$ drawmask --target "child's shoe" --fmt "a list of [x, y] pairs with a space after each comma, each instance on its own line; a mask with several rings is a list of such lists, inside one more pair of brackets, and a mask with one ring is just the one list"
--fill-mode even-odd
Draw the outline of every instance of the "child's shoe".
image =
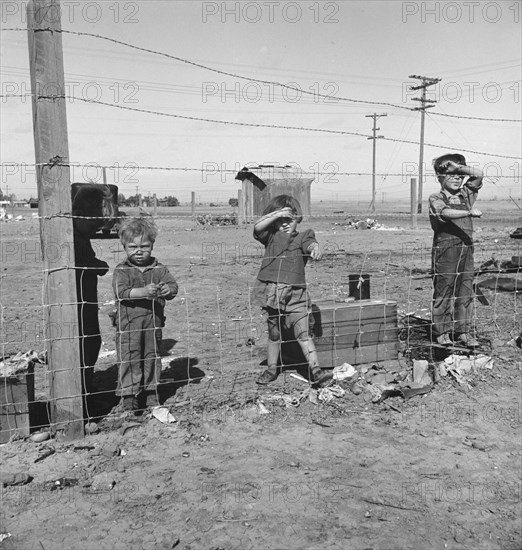
[[269, 368], [262, 373], [256, 381], [257, 384], [264, 385], [268, 384], [276, 380], [278, 376], [278, 374], [277, 367], [271, 367], [273, 368]]
[[458, 343], [467, 347], [478, 347], [480, 344], [477, 339], [466, 333], [461, 333], [463, 334], [458, 335], [457, 339]]
[[325, 371], [318, 367], [311, 369], [312, 381], [313, 385], [320, 385], [329, 380], [333, 378], [333, 373]]

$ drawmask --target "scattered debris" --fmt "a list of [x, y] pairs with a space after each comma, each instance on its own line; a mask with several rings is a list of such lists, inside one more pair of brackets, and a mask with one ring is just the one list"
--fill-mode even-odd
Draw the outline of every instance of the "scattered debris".
[[47, 430], [43, 432], [36, 432], [31, 435], [30, 438], [33, 442], [37, 442], [37, 443], [45, 441], [49, 439], [50, 438], [50, 434]]
[[426, 360], [414, 360], [413, 365], [413, 384], [410, 384], [410, 387], [422, 388], [432, 383], [432, 379], [429, 373], [429, 362]]
[[399, 227], [387, 227], [377, 222], [377, 220], [370, 218], [363, 219], [359, 219], [354, 217], [348, 217], [341, 222], [332, 222], [334, 226], [339, 226], [345, 229], [350, 229], [365, 230], [369, 229], [378, 230], [384, 230], [393, 231], [403, 229]]
[[169, 424], [173, 423], [177, 421], [175, 417], [171, 414], [168, 408], [163, 406], [157, 406], [152, 409], [152, 416], [157, 419], [164, 424]]
[[357, 374], [357, 370], [353, 366], [348, 363], [343, 363], [342, 365], [338, 366], [333, 369], [333, 380], [340, 381], [345, 379], [349, 379]]
[[95, 475], [90, 482], [90, 486], [91, 490], [88, 492], [101, 493], [105, 493], [112, 490], [116, 484], [116, 481], [114, 480], [109, 472], [104, 472]]
[[346, 393], [344, 389], [337, 385], [331, 385], [333, 386], [324, 387], [319, 389], [317, 397], [318, 397], [319, 401], [326, 402], [331, 402], [334, 398], [338, 398], [343, 397]]
[[39, 451], [38, 457], [34, 460], [34, 464], [42, 461], [52, 455], [55, 454], [55, 450], [53, 447], [43, 446]]
[[98, 432], [99, 430], [98, 424], [94, 422], [90, 422], [86, 424], [85, 429], [86, 433], [90, 434], [94, 434]]
[[195, 219], [197, 224], [207, 226], [217, 226], [236, 225], [238, 224], [236, 212], [231, 214], [215, 215], [207, 214], [201, 215], [197, 215]]
[[291, 373], [290, 376], [296, 379], [304, 382], [308, 384], [309, 382], [307, 379], [300, 375], [296, 373]]
[[270, 412], [259, 398], [256, 403], [257, 409], [259, 414], [261, 415], [265, 415], [270, 414]]
[[522, 227], [519, 227], [514, 230], [514, 231], [510, 233], [510, 238], [518, 239], [522, 239]]
[[107, 457], [107, 458], [111, 458], [120, 454], [120, 449], [118, 445], [114, 443], [108, 443], [104, 445], [103, 445], [100, 450], [101, 454]]
[[492, 277], [484, 280], [480, 282], [480, 286], [484, 288], [490, 289], [495, 291], [514, 292], [522, 292], [522, 279], [518, 277], [502, 277]]
[[78, 486], [79, 480], [75, 478], [60, 478], [53, 481], [46, 482], [41, 485], [45, 488], [51, 491], [61, 490], [65, 488], [71, 487]]
[[24, 485], [31, 482], [33, 478], [27, 473], [9, 473], [0, 471], [0, 480], [3, 487], [9, 486], [13, 486]]
[[28, 371], [35, 363], [46, 364], [46, 351], [38, 352], [31, 350], [24, 353], [20, 352], [13, 356], [4, 357], [2, 361], [0, 361], [0, 376], [6, 377]]

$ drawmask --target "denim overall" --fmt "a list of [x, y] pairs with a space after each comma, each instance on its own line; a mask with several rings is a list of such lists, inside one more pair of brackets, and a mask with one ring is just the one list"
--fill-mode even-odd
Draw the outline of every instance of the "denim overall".
[[[433, 336], [437, 337], [448, 332], [458, 335], [469, 332], [471, 328], [473, 309], [474, 252], [472, 239], [473, 229], [472, 219], [468, 217], [450, 220], [442, 222], [432, 217], [431, 221], [434, 232], [432, 255], [433, 285], [434, 290], [432, 308]], [[442, 192], [442, 198], [450, 209], [470, 211], [471, 206], [469, 198], [460, 193], [449, 198]]]

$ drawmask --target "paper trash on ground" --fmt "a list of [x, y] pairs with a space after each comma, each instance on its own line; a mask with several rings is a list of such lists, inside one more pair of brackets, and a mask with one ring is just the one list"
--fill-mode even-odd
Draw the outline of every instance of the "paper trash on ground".
[[472, 371], [474, 372], [482, 368], [493, 369], [493, 359], [489, 356], [482, 354], [475, 356], [466, 357], [454, 354], [447, 357], [443, 362], [450, 367], [448, 370], [454, 370], [460, 375], [468, 373]]
[[167, 407], [159, 406], [152, 409], [152, 415], [161, 422], [165, 424], [170, 424], [176, 422], [176, 418], [172, 415]]
[[333, 369], [333, 379], [338, 381], [353, 377], [357, 372], [357, 371], [353, 366], [348, 363], [343, 363], [342, 365], [338, 366]]

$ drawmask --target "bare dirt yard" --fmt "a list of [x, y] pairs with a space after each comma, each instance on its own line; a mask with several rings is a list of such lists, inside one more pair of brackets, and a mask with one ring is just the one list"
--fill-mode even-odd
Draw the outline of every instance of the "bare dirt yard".
[[[170, 268], [180, 286], [179, 296], [166, 306], [161, 398], [177, 422], [163, 423], [148, 412], [134, 419], [107, 414], [115, 403], [116, 359], [113, 329], [108, 315], [114, 306], [111, 282], [112, 268], [124, 257], [117, 239], [93, 239], [98, 256], [110, 263], [111, 272], [98, 281], [103, 345], [95, 376], [99, 393], [91, 400], [91, 434], [78, 441], [13, 439], [0, 447], [3, 479], [0, 547], [8, 549], [280, 549], [522, 549], [522, 513], [521, 349], [507, 344], [522, 330], [520, 293], [483, 288], [489, 305], [477, 304], [476, 324], [482, 352], [494, 361], [458, 376], [441, 370], [442, 356], [431, 353], [423, 330], [401, 330], [399, 359], [380, 364], [358, 364], [356, 378], [339, 382], [340, 392], [329, 401], [305, 394], [309, 386], [288, 369], [269, 387], [258, 387], [254, 382], [263, 369], [267, 336], [261, 313], [250, 306], [249, 289], [256, 277], [262, 251], [252, 238], [251, 226], [199, 226], [189, 217], [176, 216], [176, 208], [158, 211], [159, 236], [153, 253]], [[431, 298], [430, 257], [431, 231], [423, 215], [414, 231], [406, 214], [372, 215], [384, 228], [364, 230], [347, 227], [348, 208], [344, 211], [303, 222], [302, 228], [313, 227], [326, 256], [306, 269], [312, 298], [347, 297], [348, 273], [370, 273], [371, 298], [397, 301], [400, 321], [409, 313], [422, 318]], [[42, 285], [38, 220], [26, 215], [26, 220], [2, 224], [1, 302], [2, 356], [44, 348]], [[508, 238], [518, 221], [492, 210], [476, 224], [476, 268], [494, 255], [500, 263], [520, 254], [519, 241]], [[370, 375], [379, 374], [386, 382], [411, 379], [413, 359], [429, 359], [436, 382], [427, 393], [377, 395]], [[36, 365], [36, 399], [44, 404], [48, 397], [48, 373], [45, 365]], [[27, 474], [26, 484], [13, 485], [8, 474]]]

